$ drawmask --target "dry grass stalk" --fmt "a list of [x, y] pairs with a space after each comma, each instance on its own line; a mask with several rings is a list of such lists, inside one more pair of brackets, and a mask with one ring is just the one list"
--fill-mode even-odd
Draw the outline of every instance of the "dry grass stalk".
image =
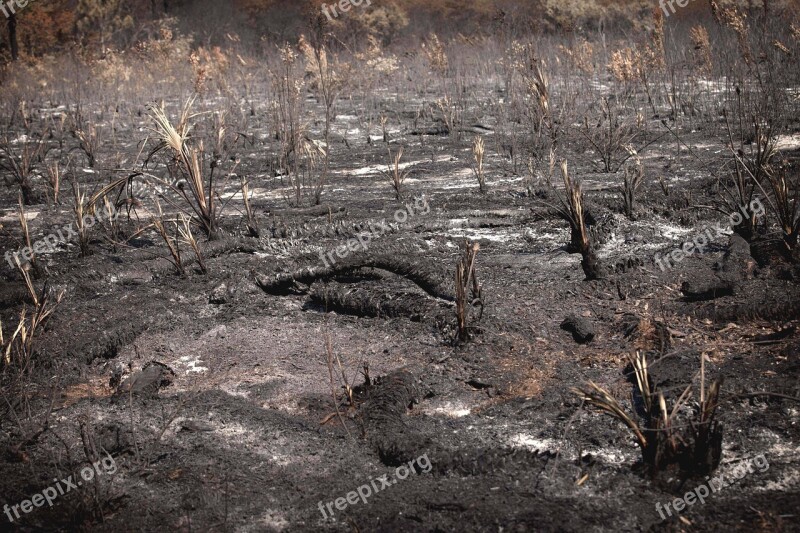
[[460, 121], [460, 116], [458, 108], [452, 101], [449, 96], [445, 95], [443, 98], [439, 99], [435, 103], [441, 114], [442, 118], [449, 133], [455, 132]]
[[696, 25], [691, 28], [690, 33], [690, 38], [693, 48], [693, 53], [695, 60], [695, 66], [701, 74], [707, 75], [711, 74], [712, 68], [712, 58], [710, 41], [708, 33], [705, 27], [701, 25]]
[[659, 185], [665, 197], [669, 197], [670, 195], [670, 191], [669, 186], [664, 177], [659, 175], [658, 179]]
[[138, 220], [138, 214], [135, 210], [144, 208], [140, 198], [146, 195], [152, 196], [156, 191], [152, 184], [144, 181], [140, 184], [136, 183], [135, 179], [145, 175], [137, 171], [127, 176], [115, 179], [97, 191], [89, 199], [87, 203], [93, 206], [101, 201], [105, 204], [107, 199], [114, 198], [113, 200], [109, 200], [114, 211], [114, 220], [116, 220], [117, 214], [116, 210], [124, 208], [129, 219], [132, 211], [133, 211]]
[[53, 203], [58, 205], [60, 191], [61, 175], [59, 163], [56, 161], [47, 165], [48, 178], [48, 182], [53, 193]]
[[229, 128], [227, 124], [228, 110], [224, 110], [213, 113], [213, 129], [214, 135], [213, 139], [214, 143], [213, 150], [213, 155], [215, 159], [219, 158], [224, 153], [228, 150], [227, 143], [228, 132]]
[[91, 254], [91, 250], [89, 246], [89, 241], [88, 228], [85, 221], [91, 209], [91, 204], [86, 201], [86, 196], [85, 192], [81, 191], [80, 186], [77, 182], [73, 181], [72, 185], [74, 202], [73, 211], [76, 223], [76, 228], [79, 240], [80, 254], [82, 258]]
[[631, 83], [637, 81], [640, 77], [640, 68], [642, 59], [638, 51], [631, 48], [625, 48], [612, 52], [611, 59], [608, 68], [614, 78], [621, 83]]
[[315, 90], [320, 90], [324, 82], [324, 78], [330, 75], [331, 69], [328, 59], [328, 52], [324, 46], [313, 46], [309, 42], [305, 35], [301, 34], [298, 41], [298, 46], [305, 60], [305, 78], [310, 81], [310, 87]]
[[584, 38], [581, 38], [569, 48], [559, 44], [559, 50], [564, 54], [571, 65], [579, 71], [585, 74], [593, 74], [595, 70], [594, 53], [594, 46]]
[[444, 45], [435, 33], [431, 33], [426, 42], [423, 42], [422, 47], [423, 51], [427, 57], [430, 68], [442, 76], [447, 74], [449, 63], [448, 57], [444, 49]]
[[206, 94], [208, 90], [208, 82], [215, 79], [221, 91], [227, 89], [226, 81], [230, 60], [220, 47], [216, 46], [209, 49], [202, 47], [194, 51], [189, 54], [188, 61], [194, 72], [193, 86], [195, 94], [198, 96]]
[[391, 152], [391, 149], [388, 149], [390, 161], [388, 167], [388, 171], [381, 171], [389, 180], [395, 192], [396, 200], [400, 201], [403, 197], [403, 186], [404, 182], [409, 175], [411, 171], [405, 171], [401, 169], [401, 159], [405, 149], [401, 146], [399, 150], [394, 156]]
[[26, 287], [28, 291], [28, 294], [36, 307], [40, 306], [40, 300], [35, 290], [30, 274], [30, 269], [25, 267], [28, 266], [21, 264], [16, 256], [15, 256], [14, 260], [18, 270], [22, 276]]
[[537, 105], [536, 112], [540, 131], [542, 124], [545, 124], [552, 128], [552, 118], [550, 112], [550, 100], [549, 81], [545, 71], [546, 65], [545, 61], [531, 57], [530, 62], [530, 76], [527, 76], [527, 83], [529, 92], [534, 99]]
[[[547, 197], [553, 188], [552, 179], [555, 172], [557, 162], [555, 150], [552, 146], [549, 149], [548, 160], [545, 162], [538, 158], [529, 157], [527, 164], [528, 174], [526, 178], [526, 190], [529, 195], [543, 195]], [[543, 180], [547, 187], [544, 189], [540, 188]]]
[[37, 261], [32, 244], [27, 217], [26, 218], [22, 195], [19, 196], [18, 203], [18, 218], [22, 232], [25, 244], [28, 250], [30, 250], [30, 256], [29, 265], [25, 265], [26, 269], [29, 268], [34, 271], [34, 273], [38, 272], [38, 266]]
[[243, 197], [243, 201], [247, 218], [247, 225], [249, 234], [253, 237], [258, 238], [260, 235], [260, 231], [258, 226], [258, 222], [256, 218], [250, 202], [251, 194], [249, 187], [249, 183], [242, 177], [241, 184], [241, 189]]
[[648, 445], [647, 439], [644, 435], [638, 423], [632, 419], [615, 398], [606, 390], [589, 380], [584, 389], [575, 388], [571, 389], [574, 394], [578, 395], [581, 399], [590, 404], [618, 419], [632, 431], [636, 437], [637, 443], [642, 450], [646, 449]]
[[516, 74], [525, 70], [526, 66], [525, 56], [527, 55], [528, 46], [517, 40], [515, 40], [505, 49], [505, 53], [498, 63], [503, 70], [505, 88], [505, 92], [510, 102], [517, 100], [516, 79]]
[[637, 350], [634, 357], [628, 354], [628, 359], [634, 369], [634, 373], [637, 382], [637, 386], [643, 401], [646, 412], [651, 412], [652, 406], [652, 391], [651, 382], [649, 376], [648, 366], [646, 356], [641, 352]]
[[[171, 257], [170, 261], [175, 267], [178, 274], [184, 276], [186, 272], [181, 256], [177, 237], [171, 237], [167, 231], [162, 217], [153, 219], [153, 225], [167, 246]], [[176, 233], [177, 231], [177, 221], [176, 223]]]
[[524, 183], [526, 191], [529, 196], [534, 194], [534, 183], [538, 182], [540, 178], [537, 171], [537, 160], [533, 156], [529, 156], [526, 164], [527, 172]]
[[326, 326], [325, 335], [326, 360], [329, 372], [329, 377], [331, 390], [335, 413], [348, 435], [352, 437], [345, 423], [339, 408], [340, 403], [337, 395], [336, 386], [336, 365], [341, 374], [342, 386], [344, 387], [350, 408], [355, 409], [356, 407], [354, 391], [349, 382], [338, 354], [334, 354], [330, 333]]
[[[306, 78], [311, 71], [314, 81], [312, 85], [323, 102], [325, 109], [324, 148], [321, 154], [324, 159], [324, 165], [313, 186], [314, 204], [319, 205], [321, 201], [321, 197], [330, 172], [330, 135], [331, 125], [334, 119], [334, 105], [350, 77], [351, 66], [345, 62], [340, 62], [335, 54], [331, 54], [332, 60], [328, 59], [329, 53], [325, 43], [327, 39], [324, 24], [315, 26], [310, 42], [301, 34], [299, 46], [306, 59]], [[384, 127], [384, 139], [388, 138]]]
[[746, 21], [747, 16], [736, 7], [732, 6], [723, 8], [719, 10], [719, 19], [725, 25], [732, 29], [736, 34], [742, 58], [747, 65], [752, 65], [754, 62], [754, 58], [750, 44], [749, 35], [749, 27]]
[[651, 42], [649, 47], [650, 63], [650, 67], [656, 70], [663, 70], [666, 65], [664, 24], [665, 20], [664, 13], [661, 8], [657, 7], [653, 9], [653, 19], [654, 27], [651, 36]]
[[97, 222], [101, 222], [104, 219], [108, 221], [110, 225], [106, 228], [109, 237], [116, 250], [116, 245], [119, 241], [120, 231], [120, 226], [118, 220], [118, 215], [117, 210], [111, 200], [109, 200], [109, 195], [103, 195], [102, 197], [103, 207], [102, 208], [105, 212], [105, 216], [100, 218]]
[[482, 193], [486, 191], [485, 175], [483, 165], [484, 161], [485, 149], [483, 138], [478, 135], [474, 140], [472, 149], [474, 161], [473, 171], [479, 183], [479, 189]]
[[664, 46], [663, 19], [661, 25], [657, 24], [651, 36], [651, 42], [646, 45], [633, 47], [628, 47], [613, 51], [607, 68], [617, 82], [628, 85], [628, 91], [632, 90], [631, 85], [641, 82], [645, 84], [645, 90], [649, 92], [648, 79], [650, 71], [663, 71], [666, 64]]
[[194, 71], [194, 75], [193, 86], [194, 90], [197, 95], [203, 95], [206, 90], [206, 85], [208, 74], [206, 67], [202, 66], [199, 54], [196, 52], [192, 52], [189, 57], [189, 63], [192, 67]]
[[362, 53], [356, 53], [355, 58], [363, 63], [367, 71], [361, 73], [367, 77], [368, 86], [372, 78], [372, 73], [376, 76], [389, 76], [399, 69], [399, 62], [397, 57], [386, 53], [379, 39], [374, 35], [371, 34], [367, 36], [368, 46], [366, 51]]
[[382, 134], [383, 142], [387, 144], [389, 143], [389, 138], [387, 129], [388, 117], [382, 114], [379, 119], [382, 130]]
[[[754, 142], [747, 146], [741, 136], [736, 142], [726, 109], [722, 111], [726, 126], [728, 138], [728, 149], [734, 160], [734, 186], [732, 191], [723, 184], [724, 193], [721, 197], [721, 210], [727, 215], [740, 212], [744, 209], [748, 210], [748, 216], [743, 219], [742, 223], [735, 227], [734, 231], [748, 240], [752, 238], [757, 220], [757, 214], [750, 209], [756, 187], [763, 189], [761, 183], [773, 172], [772, 161], [777, 154], [776, 139], [775, 133], [770, 124], [762, 124], [758, 119], [753, 118], [753, 125]], [[742, 109], [738, 109], [741, 118]]]
[[197, 241], [193, 235], [191, 228], [191, 220], [181, 213], [176, 224], [179, 234], [186, 244], [188, 244], [192, 249], [198, 262], [200, 269], [203, 274], [207, 273], [206, 265]]
[[787, 56], [791, 56], [792, 54], [791, 50], [781, 42], [776, 39], [772, 41], [772, 46]]

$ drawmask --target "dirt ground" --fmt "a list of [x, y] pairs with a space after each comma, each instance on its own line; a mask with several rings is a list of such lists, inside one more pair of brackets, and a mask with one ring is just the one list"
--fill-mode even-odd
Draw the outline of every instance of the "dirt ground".
[[[702, 125], [682, 140], [694, 151], [679, 148], [666, 136], [641, 154], [648, 176], [663, 176], [666, 189], [650, 178], [640, 191], [635, 221], [622, 214], [618, 176], [592, 171], [593, 156], [577, 145], [568, 147], [572, 169], [583, 181], [593, 219], [592, 232], [605, 277], [585, 282], [579, 255], [568, 253], [569, 229], [549, 210], [556, 197], [529, 193], [502, 150], [491, 150], [486, 159], [488, 192], [481, 194], [470, 169], [472, 133], [418, 136], [399, 123], [389, 129], [389, 148], [405, 147], [406, 200], [399, 203], [384, 176], [387, 145], [377, 136], [369, 144], [344, 102], [334, 124], [331, 176], [318, 209], [288, 207], [286, 182], [265, 167], [271, 147], [264, 109], [256, 109], [251, 143], [240, 147], [241, 174], [250, 178], [261, 237], [249, 237], [240, 204], [225, 209], [222, 238], [203, 245], [207, 274], [191, 264], [185, 276], [175, 274], [164, 245], [152, 231], [132, 239], [128, 248], [111, 246], [99, 231], [93, 233], [91, 256], [81, 258], [74, 242], [45, 257], [48, 285], [67, 292], [37, 342], [37, 357], [20, 394], [4, 395], [0, 443], [0, 504], [15, 505], [72, 474], [76, 480], [91, 458], [113, 457], [114, 467], [47, 504], [0, 526], [15, 530], [184, 531], [800, 531], [800, 335], [800, 263], [780, 253], [774, 237], [755, 238], [733, 284], [691, 297], [691, 284], [712, 286], [731, 256], [731, 231], [727, 228], [705, 249], [662, 271], [654, 261], [724, 220], [710, 210], [697, 209], [715, 195], [715, 180], [692, 155], [719, 143]], [[691, 382], [699, 389], [702, 358], [706, 383], [724, 376], [717, 417], [723, 428], [723, 458], [714, 475], [730, 476], [737, 466], [762, 455], [768, 465], [663, 520], [657, 509], [704, 482], [672, 471], [652, 477], [641, 471], [641, 454], [631, 432], [617, 420], [589, 408], [571, 389], [591, 381], [611, 390], [626, 408], [634, 388], [626, 377], [627, 354], [647, 353], [651, 373], [663, 389], [677, 395]], [[475, 307], [468, 341], [453, 345], [456, 317], [452, 295], [455, 270], [465, 238], [480, 245], [475, 268], [482, 290], [482, 317]], [[366, 254], [412, 263], [431, 283], [374, 266], [272, 290], [270, 282], [304, 267], [323, 268], [323, 256], [343, 262]], [[71, 222], [70, 206], [41, 204], [27, 208], [34, 241]], [[3, 263], [0, 308], [4, 326], [12, 323], [27, 295], [19, 273]], [[20, 248], [15, 190], [2, 189], [0, 244], [4, 251]], [[131, 112], [118, 127], [123, 152], [135, 153], [148, 117]], [[371, 222], [382, 230], [347, 259], [329, 255]], [[580, 342], [560, 325], [572, 314], [595, 333], [590, 342]], [[386, 474], [393, 481], [366, 497], [341, 504], [353, 492]], [[800, 156], [796, 135], [781, 151], [797, 172]], [[110, 172], [85, 168], [83, 184], [107, 183]], [[492, 115], [475, 117], [490, 144], [496, 123]], [[123, 231], [133, 234], [142, 211], [122, 216]], [[411, 110], [389, 98], [382, 104], [399, 117]], [[396, 467], [416, 460], [417, 470], [402, 480]], [[344, 396], [341, 372], [355, 389], [352, 404]]]

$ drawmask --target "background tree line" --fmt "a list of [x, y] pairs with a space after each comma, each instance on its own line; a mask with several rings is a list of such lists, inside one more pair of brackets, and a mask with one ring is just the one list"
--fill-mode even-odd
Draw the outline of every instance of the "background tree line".
[[[257, 47], [264, 42], [282, 42], [295, 39], [308, 25], [309, 19], [320, 15], [320, 3], [332, 4], [334, 0], [41, 0], [17, 10], [0, 32], [0, 51], [4, 62], [24, 57], [33, 58], [45, 54], [62, 52], [71, 47], [102, 54], [109, 48], [127, 49], [157, 33], [162, 19], [169, 17], [182, 34], [192, 36], [199, 46], [223, 46], [234, 35], [244, 46]], [[335, 21], [334, 28], [343, 41], [363, 39], [368, 34], [380, 36], [386, 44], [397, 39], [414, 39], [435, 31], [445, 36], [449, 33], [461, 33], [468, 37], [488, 33], [507, 32], [510, 37], [532, 31], [629, 28], [648, 20], [657, 3], [645, 0], [455, 0], [383, 0], [373, 2], [369, 8], [357, 8]], [[708, 0], [698, 0], [677, 12], [676, 17], [691, 18], [708, 12]], [[800, 0], [783, 0], [775, 3], [799, 5]]]

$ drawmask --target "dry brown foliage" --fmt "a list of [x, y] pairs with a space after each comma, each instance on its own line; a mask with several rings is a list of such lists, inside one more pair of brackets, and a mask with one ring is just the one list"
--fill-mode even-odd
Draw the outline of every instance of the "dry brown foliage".
[[712, 67], [712, 59], [710, 42], [708, 33], [705, 27], [701, 25], [696, 25], [690, 29], [690, 37], [693, 48], [693, 55], [695, 59], [695, 65], [701, 74], [710, 74]]

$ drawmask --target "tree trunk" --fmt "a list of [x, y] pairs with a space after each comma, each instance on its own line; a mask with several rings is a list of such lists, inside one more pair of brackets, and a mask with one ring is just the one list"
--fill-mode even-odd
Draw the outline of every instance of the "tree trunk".
[[15, 13], [12, 13], [8, 20], [8, 24], [9, 42], [13, 61], [17, 61], [19, 57], [19, 49], [17, 35], [17, 17]]

